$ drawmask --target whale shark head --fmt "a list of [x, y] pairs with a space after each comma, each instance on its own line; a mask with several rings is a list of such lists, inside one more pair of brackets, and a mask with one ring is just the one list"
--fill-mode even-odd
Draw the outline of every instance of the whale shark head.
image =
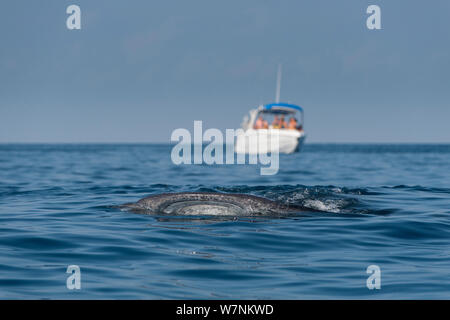
[[126, 204], [121, 207], [135, 212], [147, 214], [178, 215], [200, 216], [200, 215], [223, 216], [250, 216], [281, 215], [292, 214], [296, 212], [307, 211], [312, 211], [311, 209], [295, 206], [282, 204], [265, 198], [244, 194], [234, 194], [203, 192], [185, 192], [181, 193], [169, 193], [153, 195], [142, 199], [135, 203]]

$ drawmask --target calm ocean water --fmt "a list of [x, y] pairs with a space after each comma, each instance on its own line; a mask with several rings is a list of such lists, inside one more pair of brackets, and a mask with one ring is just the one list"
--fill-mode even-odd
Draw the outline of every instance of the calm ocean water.
[[[280, 156], [280, 172], [274, 176], [260, 176], [258, 166], [242, 166], [172, 165], [170, 158], [171, 145], [26, 145], [0, 144], [0, 299], [73, 299], [162, 299], [179, 298], [220, 299], [224, 298], [289, 299], [331, 298], [350, 299], [450, 298], [450, 145], [370, 145], [306, 144], [302, 153]], [[157, 217], [122, 211], [109, 206], [135, 201], [149, 194], [181, 191], [212, 191], [254, 194], [287, 203], [300, 204], [330, 212], [317, 214], [309, 213], [287, 218], [277, 218]], [[368, 290], [366, 268], [372, 263], [381, 267], [381, 290]], [[81, 269], [81, 290], [67, 290], [67, 265], [78, 265]]]

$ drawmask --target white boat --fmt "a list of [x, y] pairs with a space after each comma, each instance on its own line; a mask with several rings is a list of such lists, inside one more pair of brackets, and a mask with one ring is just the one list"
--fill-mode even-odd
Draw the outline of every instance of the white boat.
[[[250, 110], [249, 115], [245, 117], [242, 126], [243, 131], [237, 134], [235, 145], [235, 153], [244, 153], [255, 154], [276, 152], [289, 154], [300, 151], [306, 137], [303, 127], [304, 112], [300, 106], [286, 103], [273, 103]], [[290, 116], [294, 117], [300, 114], [297, 129], [284, 129], [274, 128], [270, 126], [268, 129], [255, 129], [255, 123], [258, 117], [270, 115], [273, 116]]]
[[[235, 153], [262, 154], [275, 152], [288, 154], [300, 151], [306, 137], [303, 127], [304, 117], [304, 111], [300, 106], [292, 104], [279, 102], [280, 97], [281, 79], [281, 64], [278, 69], [276, 95], [276, 102], [265, 105], [261, 105], [257, 108], [249, 111], [249, 115], [243, 118], [242, 129], [237, 132], [235, 144]], [[271, 117], [275, 118], [287, 116], [297, 119], [295, 128], [289, 129], [266, 124], [267, 129], [260, 126], [256, 126], [258, 117], [266, 118]]]

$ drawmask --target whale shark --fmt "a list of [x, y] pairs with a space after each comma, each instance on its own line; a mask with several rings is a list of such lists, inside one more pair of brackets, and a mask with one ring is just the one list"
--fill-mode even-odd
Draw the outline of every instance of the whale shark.
[[148, 214], [177, 215], [204, 215], [227, 216], [253, 216], [276, 215], [282, 215], [291, 214], [308, 211], [318, 211], [313, 209], [296, 205], [284, 204], [258, 196], [246, 194], [216, 193], [212, 192], [181, 192], [179, 193], [167, 193], [151, 195], [140, 200], [134, 203], [128, 203], [120, 206], [121, 209], [126, 209], [134, 212]]

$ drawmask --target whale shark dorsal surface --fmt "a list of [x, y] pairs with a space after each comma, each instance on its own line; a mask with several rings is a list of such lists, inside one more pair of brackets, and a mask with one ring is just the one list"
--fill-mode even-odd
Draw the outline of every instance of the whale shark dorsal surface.
[[244, 194], [217, 193], [211, 192], [182, 192], [180, 193], [167, 193], [151, 195], [140, 200], [135, 203], [126, 204], [120, 207], [141, 213], [152, 214], [181, 215], [207, 215], [230, 216], [243, 216], [274, 215], [291, 214], [304, 211], [314, 211], [312, 209], [300, 206], [284, 204], [261, 197], [252, 195]]

